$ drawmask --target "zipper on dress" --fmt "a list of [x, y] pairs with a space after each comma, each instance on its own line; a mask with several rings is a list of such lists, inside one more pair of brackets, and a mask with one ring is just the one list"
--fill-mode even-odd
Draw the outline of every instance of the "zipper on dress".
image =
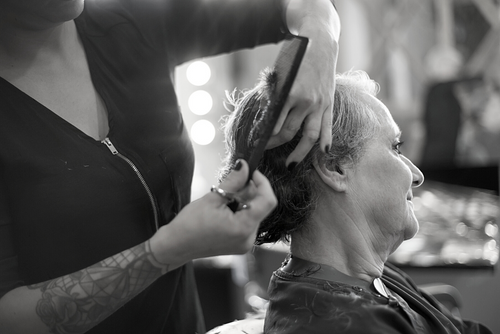
[[101, 141], [108, 148], [112, 154], [117, 156], [126, 162], [133, 170], [139, 179], [145, 190], [149, 198], [152, 208], [154, 216], [154, 221], [156, 230], [160, 229], [159, 228], [158, 216], [158, 212], [154, 197], [150, 189], [138, 168], [136, 166], [132, 161], [125, 156], [118, 152], [116, 148], [108, 137]]

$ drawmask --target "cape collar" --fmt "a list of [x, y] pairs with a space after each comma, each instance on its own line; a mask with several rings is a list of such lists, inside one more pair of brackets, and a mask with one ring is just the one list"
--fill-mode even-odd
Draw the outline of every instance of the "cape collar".
[[297, 277], [307, 277], [346, 284], [351, 286], [358, 287], [363, 289], [383, 296], [389, 299], [389, 293], [387, 289], [380, 278], [375, 278], [373, 282], [368, 282], [361, 279], [349, 276], [339, 271], [333, 267], [324, 264], [320, 264], [299, 258], [290, 254], [288, 254], [280, 269], [287, 273]]

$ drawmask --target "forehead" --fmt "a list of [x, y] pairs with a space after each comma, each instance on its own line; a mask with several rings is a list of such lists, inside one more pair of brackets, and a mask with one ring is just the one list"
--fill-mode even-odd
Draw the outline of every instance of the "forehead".
[[369, 95], [368, 98], [368, 103], [372, 109], [379, 122], [380, 126], [380, 130], [379, 135], [386, 137], [388, 136], [392, 138], [400, 135], [401, 131], [399, 127], [393, 118], [389, 110], [380, 100], [373, 96]]

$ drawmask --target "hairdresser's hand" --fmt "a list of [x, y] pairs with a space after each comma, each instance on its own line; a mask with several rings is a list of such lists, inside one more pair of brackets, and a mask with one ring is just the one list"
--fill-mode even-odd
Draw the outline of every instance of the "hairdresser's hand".
[[250, 207], [233, 213], [226, 205], [228, 201], [219, 194], [210, 192], [200, 199], [191, 203], [182, 210], [171, 223], [161, 228], [151, 239], [151, 246], [156, 258], [161, 263], [170, 264], [170, 270], [192, 259], [225, 254], [241, 254], [247, 252], [253, 245], [260, 222], [273, 210], [277, 203], [276, 198], [268, 181], [259, 171], [254, 172], [252, 180], [245, 188], [248, 172], [248, 164], [241, 159], [241, 166], [238, 171], [234, 170], [219, 187], [227, 192], [236, 193]]
[[296, 148], [287, 159], [287, 166], [301, 161], [319, 139], [321, 150], [327, 150], [331, 145], [331, 129], [334, 98], [336, 65], [338, 54], [338, 43], [340, 32], [340, 20], [335, 9], [329, 0], [290, 0], [286, 10], [286, 18], [288, 27], [291, 33], [309, 38], [309, 44], [296, 78], [267, 148], [272, 148], [280, 145], [292, 139], [303, 124], [302, 138]]

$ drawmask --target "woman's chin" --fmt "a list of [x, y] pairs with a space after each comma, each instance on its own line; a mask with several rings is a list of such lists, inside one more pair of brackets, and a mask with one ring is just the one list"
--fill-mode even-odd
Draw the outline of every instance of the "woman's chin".
[[419, 224], [416, 218], [415, 217], [411, 217], [414, 219], [411, 219], [409, 224], [406, 229], [404, 235], [404, 240], [408, 240], [412, 238], [418, 233], [419, 229]]

